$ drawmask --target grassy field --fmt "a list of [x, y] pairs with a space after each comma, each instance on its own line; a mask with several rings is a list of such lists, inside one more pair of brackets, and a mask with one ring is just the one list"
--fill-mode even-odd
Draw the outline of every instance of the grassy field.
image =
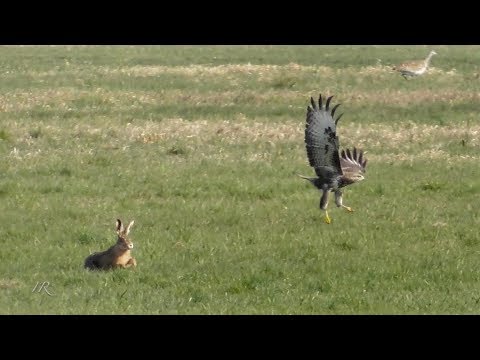
[[[480, 314], [480, 118], [480, 46], [97, 46], [0, 47], [0, 257], [0, 314]], [[310, 97], [320, 94], [333, 95], [345, 114], [337, 127], [341, 146], [364, 148], [369, 160], [366, 181], [344, 189], [344, 203], [356, 210], [352, 215], [330, 204], [331, 225], [325, 224], [318, 206], [321, 193], [295, 174], [314, 175], [307, 161], [303, 138], [306, 109]], [[138, 268], [94, 273], [83, 269], [83, 260], [93, 251], [105, 250], [116, 241], [115, 220], [136, 221], [131, 233]], [[437, 51], [428, 74], [406, 82], [390, 65], [406, 60], [424, 58], [432, 48]], [[33, 291], [36, 283], [48, 282], [50, 293]]]

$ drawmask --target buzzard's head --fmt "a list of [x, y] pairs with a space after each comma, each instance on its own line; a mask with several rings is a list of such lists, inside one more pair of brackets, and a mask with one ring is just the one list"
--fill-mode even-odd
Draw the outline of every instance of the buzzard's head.
[[353, 181], [354, 182], [358, 182], [364, 180], [364, 175], [360, 172], [356, 173], [354, 173], [350, 175], [350, 177]]

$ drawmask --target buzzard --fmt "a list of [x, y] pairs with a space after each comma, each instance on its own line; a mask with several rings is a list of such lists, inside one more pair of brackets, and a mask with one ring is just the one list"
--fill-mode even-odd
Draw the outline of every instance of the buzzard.
[[308, 106], [307, 110], [305, 134], [305, 141], [307, 154], [310, 166], [314, 168], [317, 177], [307, 177], [300, 175], [299, 176], [309, 181], [318, 189], [323, 192], [320, 199], [320, 209], [325, 210], [325, 222], [330, 225], [331, 221], [327, 211], [328, 199], [328, 195], [330, 191], [335, 193], [335, 202], [338, 207], [342, 207], [351, 213], [353, 211], [350, 207], [343, 205], [342, 193], [341, 188], [346, 186], [363, 180], [366, 169], [367, 159], [364, 158], [363, 151], [358, 150], [354, 147], [352, 152], [350, 149], [342, 150], [340, 157], [339, 150], [339, 140], [336, 134], [336, 125], [343, 114], [339, 115], [334, 121], [334, 114], [340, 104], [335, 105], [332, 109], [329, 108], [332, 96], [326, 99], [325, 108], [322, 103], [322, 97], [320, 93], [318, 106], [312, 97], [311, 102], [312, 106]]

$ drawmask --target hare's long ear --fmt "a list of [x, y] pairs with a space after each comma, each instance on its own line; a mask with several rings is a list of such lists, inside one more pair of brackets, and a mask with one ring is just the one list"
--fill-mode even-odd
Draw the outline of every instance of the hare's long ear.
[[132, 220], [127, 227], [125, 232], [127, 236], [129, 234], [131, 226], [133, 226], [134, 222], [134, 220]]
[[119, 235], [122, 231], [123, 233], [123, 225], [120, 219], [117, 219], [116, 222], [116, 230]]

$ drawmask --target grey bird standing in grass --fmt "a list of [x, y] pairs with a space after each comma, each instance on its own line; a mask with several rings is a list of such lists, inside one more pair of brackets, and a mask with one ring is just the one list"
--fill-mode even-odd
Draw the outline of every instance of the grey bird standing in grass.
[[363, 151], [358, 151], [355, 147], [352, 153], [348, 148], [346, 151], [342, 150], [340, 158], [339, 151], [339, 140], [336, 134], [336, 125], [343, 114], [339, 115], [334, 121], [333, 116], [340, 103], [333, 107], [330, 112], [329, 106], [333, 96], [327, 98], [325, 107], [323, 107], [321, 94], [317, 105], [312, 97], [311, 102], [312, 106], [308, 106], [307, 111], [305, 135], [305, 141], [307, 154], [310, 166], [314, 168], [315, 172], [318, 177], [312, 178], [299, 175], [301, 177], [308, 180], [318, 189], [323, 192], [320, 199], [320, 209], [325, 210], [325, 222], [330, 225], [331, 221], [327, 211], [329, 191], [334, 192], [336, 205], [345, 209], [350, 212], [354, 212], [350, 207], [343, 205], [343, 201], [341, 188], [360, 181], [364, 179], [364, 177], [367, 160], [363, 158]]

